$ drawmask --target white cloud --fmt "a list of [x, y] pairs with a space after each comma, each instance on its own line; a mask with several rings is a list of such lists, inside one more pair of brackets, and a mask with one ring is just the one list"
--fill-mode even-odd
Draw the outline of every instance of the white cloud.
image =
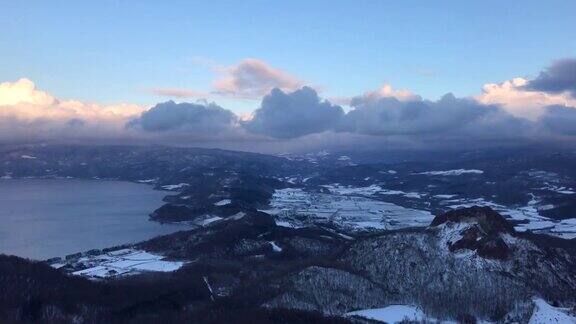
[[341, 107], [319, 97], [314, 89], [301, 86], [302, 82], [295, 77], [256, 59], [246, 59], [231, 67], [215, 68], [219, 74], [211, 89], [204, 92], [178, 88], [155, 88], [147, 91], [157, 94], [183, 98], [211, 96], [223, 99], [257, 99], [263, 97], [260, 107], [252, 114], [238, 116], [231, 111], [205, 101], [194, 104], [167, 102], [151, 108], [129, 103], [109, 105], [57, 98], [48, 92], [37, 89], [34, 83], [27, 79], [0, 83], [0, 138], [1, 142], [37, 140], [81, 141], [85, 139], [108, 142], [120, 140], [147, 142], [200, 144], [213, 143], [218, 146], [225, 142], [246, 145], [260, 141], [274, 141], [273, 146], [282, 141], [296, 142], [299, 137], [305, 140], [335, 136], [341, 140], [345, 135], [357, 138], [402, 138], [414, 143], [432, 141], [448, 146], [455, 138], [459, 144], [490, 140], [510, 140], [555, 139], [559, 136], [575, 137], [576, 101], [567, 90], [546, 92], [526, 86], [532, 81], [518, 77], [501, 83], [485, 84], [482, 93], [472, 98], [458, 98], [448, 95], [437, 101], [426, 100], [408, 90], [396, 89], [387, 84], [352, 98], [337, 98], [337, 103], [345, 103], [351, 107], [345, 112]]
[[124, 128], [125, 122], [142, 112], [145, 108], [139, 105], [129, 104], [102, 105], [95, 103], [90, 103], [73, 100], [61, 100], [44, 91], [36, 89], [35, 84], [30, 80], [24, 78], [14, 82], [5, 82], [0, 84], [0, 132], [4, 140], [15, 139], [62, 139], [67, 138], [98, 137], [107, 138], [126, 135]]
[[403, 89], [395, 89], [389, 84], [385, 83], [379, 89], [364, 92], [362, 95], [353, 97], [333, 97], [329, 99], [336, 104], [352, 106], [356, 105], [360, 102], [364, 103], [369, 102], [374, 102], [380, 99], [387, 98], [393, 98], [401, 102], [420, 101], [423, 99], [420, 96], [415, 94], [409, 90]]
[[46, 92], [36, 90], [34, 84], [30, 79], [22, 78], [14, 82], [6, 82], [0, 83], [0, 106], [4, 106], [15, 105], [20, 103], [24, 103], [40, 105], [49, 105], [54, 103], [55, 98]]
[[259, 99], [268, 94], [272, 89], [277, 88], [286, 92], [292, 92], [302, 87], [304, 82], [292, 75], [261, 60], [250, 58], [245, 59], [234, 65], [230, 66], [224, 66], [218, 65], [215, 61], [204, 58], [193, 58], [194, 63], [209, 67], [216, 75], [210, 90], [202, 91], [188, 88], [166, 87], [160, 87], [147, 89], [147, 92], [157, 95], [174, 98], [223, 98], [246, 99]]
[[482, 93], [474, 98], [480, 102], [486, 104], [497, 104], [502, 106], [506, 111], [515, 116], [526, 118], [532, 120], [537, 120], [545, 111], [545, 107], [553, 105], [571, 106], [576, 107], [576, 100], [567, 94], [555, 94], [538, 91], [529, 91], [524, 88], [528, 84], [529, 80], [522, 78], [515, 78], [501, 83], [492, 83], [484, 85], [482, 89]]
[[217, 69], [222, 75], [214, 81], [213, 85], [215, 93], [220, 95], [252, 99], [259, 98], [269, 93], [273, 88], [277, 88], [283, 91], [294, 91], [298, 89], [302, 86], [302, 82], [297, 78], [280, 69], [271, 66], [264, 61], [248, 58], [233, 66]]
[[362, 97], [365, 100], [371, 101], [376, 100], [383, 98], [394, 98], [398, 100], [403, 102], [412, 101], [419, 101], [423, 99], [418, 95], [417, 95], [410, 91], [405, 89], [395, 89], [389, 84], [385, 84], [377, 90], [365, 92]]

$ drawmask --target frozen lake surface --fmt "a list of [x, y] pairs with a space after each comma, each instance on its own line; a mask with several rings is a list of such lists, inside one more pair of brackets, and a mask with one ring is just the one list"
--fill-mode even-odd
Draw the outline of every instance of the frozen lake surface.
[[151, 186], [119, 181], [63, 179], [1, 179], [0, 184], [0, 254], [9, 254], [34, 259], [44, 259], [88, 250], [141, 241], [160, 235], [186, 229], [185, 225], [161, 224], [148, 220], [148, 214], [162, 205], [162, 199], [167, 192], [153, 190]]

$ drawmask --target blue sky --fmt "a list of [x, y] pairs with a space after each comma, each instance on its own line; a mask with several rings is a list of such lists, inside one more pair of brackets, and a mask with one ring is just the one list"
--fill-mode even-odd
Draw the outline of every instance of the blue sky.
[[[576, 1], [262, 1], [172, 1], [168, 3], [159, 1], [2, 1], [0, 20], [0, 83], [26, 77], [57, 97], [108, 103], [123, 102], [149, 104], [170, 99], [149, 93], [145, 89], [165, 87], [208, 90], [215, 77], [213, 70], [198, 61], [230, 67], [246, 58], [256, 58], [322, 89], [321, 95], [325, 97], [356, 95], [381, 86], [385, 81], [397, 88], [408, 89], [426, 98], [436, 99], [449, 91], [460, 97], [477, 94], [484, 83], [497, 82], [519, 76], [533, 76], [554, 59], [576, 56]], [[222, 99], [215, 101], [234, 111], [243, 112], [257, 107], [258, 101]]]

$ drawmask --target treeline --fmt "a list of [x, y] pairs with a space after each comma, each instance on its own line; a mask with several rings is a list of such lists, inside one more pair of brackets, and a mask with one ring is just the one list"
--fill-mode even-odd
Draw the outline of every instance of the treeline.
[[258, 307], [252, 300], [226, 299], [214, 302], [202, 278], [207, 269], [203, 267], [191, 267], [172, 273], [153, 273], [102, 282], [90, 281], [81, 277], [67, 276], [43, 263], [35, 262], [12, 256], [0, 255], [0, 323], [167, 323], [349, 323], [346, 319], [325, 317], [318, 312], [282, 309], [270, 309]]

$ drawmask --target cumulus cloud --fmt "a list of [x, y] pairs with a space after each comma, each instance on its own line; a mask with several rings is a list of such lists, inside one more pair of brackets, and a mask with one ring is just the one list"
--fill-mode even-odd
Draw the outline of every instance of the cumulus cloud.
[[551, 93], [527, 90], [526, 87], [531, 81], [524, 78], [516, 78], [500, 83], [492, 83], [484, 85], [482, 89], [482, 93], [475, 97], [479, 102], [490, 105], [495, 104], [500, 105], [508, 112], [515, 116], [535, 120], [545, 112], [545, 107], [553, 105], [576, 106], [576, 100], [565, 93]]
[[273, 67], [263, 61], [255, 59], [245, 59], [238, 64], [233, 66], [219, 69], [222, 74], [213, 84], [214, 90], [216, 94], [241, 98], [259, 98], [265, 95], [275, 88], [285, 91], [292, 91], [301, 87], [302, 83], [299, 79], [282, 70]]
[[564, 59], [555, 61], [547, 68], [541, 72], [535, 79], [531, 80], [525, 85], [525, 89], [539, 91], [556, 94], [565, 93], [569, 93], [574, 98], [576, 98], [576, 59]]
[[504, 112], [498, 106], [484, 105], [472, 99], [454, 97], [452, 94], [447, 94], [437, 101], [420, 100], [410, 101], [404, 101], [391, 97], [384, 97], [377, 99], [370, 97], [358, 97], [353, 100], [354, 109], [346, 114], [339, 126], [339, 130], [361, 134], [385, 136], [394, 135], [425, 136], [432, 134], [441, 134], [458, 133], [462, 135], [470, 135], [481, 136], [483, 131], [493, 135], [497, 124], [501, 130], [507, 130], [518, 125], [516, 119]]
[[146, 111], [142, 112], [138, 118], [134, 119], [127, 124], [127, 128], [133, 128], [140, 129], [147, 132], [183, 132], [193, 134], [212, 135], [232, 129], [237, 124], [237, 118], [232, 112], [221, 107], [213, 103], [202, 104], [186, 103], [175, 103], [173, 100], [168, 102], [160, 103]]
[[75, 118], [84, 120], [87, 122], [106, 122], [120, 123], [124, 120], [144, 110], [142, 106], [131, 104], [101, 105], [94, 103], [90, 103], [73, 100], [61, 100], [54, 97], [48, 93], [36, 89], [35, 85], [31, 80], [23, 78], [15, 82], [5, 82], [0, 84], [0, 115], [5, 117], [9, 116], [15, 119], [25, 121], [30, 121], [38, 119], [49, 120], [65, 120]]
[[[264, 96], [258, 108], [249, 116], [240, 116], [214, 103], [203, 102], [189, 103], [164, 102], [149, 108], [140, 105], [124, 104], [109, 105], [61, 99], [39, 89], [29, 79], [0, 83], [0, 140], [5, 141], [91, 139], [108, 142], [123, 139], [134, 141], [235, 148], [296, 147], [319, 145], [392, 145], [396, 143], [420, 147], [468, 145], [472, 146], [482, 142], [492, 144], [533, 140], [551, 141], [566, 140], [573, 142], [576, 138], [576, 102], [566, 70], [570, 70], [570, 60], [556, 62], [534, 79], [515, 78], [505, 82], [485, 85], [480, 95], [468, 98], [457, 98], [449, 93], [438, 100], [426, 100], [409, 90], [397, 90], [386, 84], [380, 88], [345, 100], [350, 109], [347, 113], [340, 106], [322, 98], [311, 87], [300, 87], [301, 81], [260, 61], [246, 60], [235, 66], [223, 70], [224, 75], [214, 84], [215, 90], [207, 93], [240, 98], [253, 98]], [[161, 88], [149, 90], [157, 94], [184, 98], [202, 96], [202, 92], [176, 88]]]
[[286, 92], [295, 91], [303, 86], [303, 82], [294, 76], [261, 60], [251, 58], [245, 59], [234, 65], [230, 66], [222, 66], [211, 60], [203, 58], [195, 58], [194, 62], [198, 64], [208, 66], [212, 71], [216, 73], [216, 77], [209, 90], [203, 91], [188, 88], [168, 87], [160, 87], [147, 89], [147, 92], [156, 95], [175, 98], [223, 98], [246, 99], [259, 99], [269, 93], [272, 89], [277, 88]]
[[419, 101], [423, 99], [421, 97], [408, 90], [402, 89], [395, 89], [389, 84], [383, 84], [379, 89], [364, 92], [362, 95], [354, 97], [332, 97], [330, 100], [333, 102], [344, 105], [355, 106], [360, 102], [375, 101], [384, 98], [394, 98], [400, 101]]
[[[485, 105], [472, 98], [457, 98], [451, 94], [446, 95], [437, 101], [422, 100], [422, 98], [408, 91], [397, 91], [388, 86], [380, 90], [366, 93], [351, 100], [352, 110], [345, 114], [341, 107], [320, 98], [313, 89], [305, 87], [289, 94], [276, 89], [263, 99], [261, 107], [255, 111], [251, 120], [241, 123], [247, 131], [281, 139], [301, 138], [305, 141], [329, 138], [326, 136], [315, 136], [319, 134], [346, 134], [352, 138], [378, 137], [413, 143], [433, 140], [439, 145], [449, 145], [447, 141], [470, 142], [481, 140], [530, 138], [536, 131], [535, 124], [527, 120], [513, 116], [497, 105]], [[337, 137], [342, 142], [342, 135]]]
[[314, 133], [320, 133], [324, 131], [332, 129], [340, 120], [344, 113], [343, 109], [339, 106], [331, 104], [330, 102], [321, 100], [315, 90], [309, 87], [305, 87], [290, 93], [286, 93], [280, 89], [273, 89], [268, 95], [263, 98], [261, 105], [254, 113], [251, 120], [244, 122], [244, 127], [251, 132], [266, 135], [277, 138], [292, 138]]
[[61, 100], [44, 91], [38, 90], [31, 80], [24, 78], [14, 82], [5, 82], [0, 84], [0, 131], [3, 141], [31, 139], [36, 140], [97, 137], [102, 138], [108, 138], [116, 136], [125, 136], [123, 129], [125, 122], [145, 109], [141, 106], [129, 104], [103, 105], [72, 100]]
[[408, 101], [419, 101], [423, 99], [421, 97], [408, 90], [402, 89], [395, 89], [389, 84], [385, 84], [378, 89], [373, 91], [369, 91], [365, 92], [362, 96], [355, 97], [351, 99], [351, 105], [354, 106], [367, 102], [374, 102], [380, 99], [385, 98], [393, 98], [399, 101], [405, 102]]
[[[251, 119], [240, 123], [246, 130], [273, 138], [293, 141], [300, 138], [302, 142], [336, 137], [318, 134], [346, 134], [351, 138], [366, 140], [366, 135], [374, 142], [376, 138], [385, 139], [389, 145], [392, 140], [397, 143], [426, 143], [431, 146], [470, 145], [537, 140], [541, 139], [550, 140], [559, 135], [573, 136], [571, 123], [574, 119], [572, 114], [576, 109], [550, 105], [557, 97], [548, 97], [540, 103], [541, 114], [532, 119], [512, 114], [509, 109], [499, 103], [487, 103], [474, 98], [458, 98], [451, 94], [447, 94], [437, 101], [425, 100], [409, 91], [399, 91], [387, 86], [375, 91], [367, 92], [350, 100], [351, 110], [345, 114], [341, 107], [320, 98], [313, 89], [305, 87], [299, 90], [287, 93], [278, 89], [274, 90], [263, 100], [260, 108], [256, 110]], [[514, 86], [518, 92], [525, 91], [518, 88], [524, 83]], [[337, 136], [342, 143], [342, 135]]]
[[17, 104], [24, 103], [39, 105], [49, 105], [54, 103], [55, 98], [46, 92], [37, 90], [35, 89], [35, 85], [30, 79], [23, 78], [13, 82], [6, 82], [0, 83], [0, 106], [12, 106]]

